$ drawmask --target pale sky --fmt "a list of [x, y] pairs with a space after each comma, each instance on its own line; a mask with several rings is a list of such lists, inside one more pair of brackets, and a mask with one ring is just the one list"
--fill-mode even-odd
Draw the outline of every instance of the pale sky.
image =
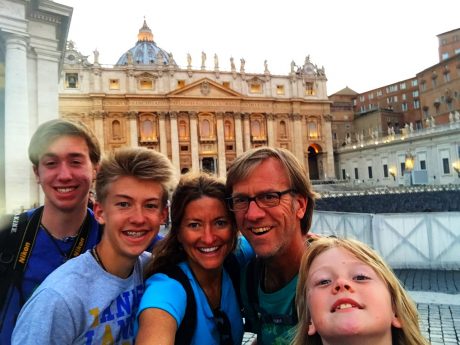
[[382, 86], [413, 77], [419, 72], [438, 62], [438, 40], [437, 35], [460, 27], [460, 0], [388, 0], [384, 1], [366, 0], [284, 0], [280, 1], [258, 0], [132, 0], [128, 1], [110, 0], [56, 0], [56, 2], [74, 7], [68, 39], [75, 41], [76, 48], [92, 62], [94, 49], [99, 50], [99, 63], [113, 65], [123, 53], [135, 45], [138, 33], [145, 17], [158, 46], [172, 53], [177, 64], [185, 69], [187, 52], [191, 54], [193, 68], [200, 69], [202, 50], [207, 54], [206, 67], [213, 70], [213, 55], [218, 54], [220, 71], [230, 71], [230, 56], [234, 57], [238, 71], [241, 57], [246, 61], [245, 69], [247, 73], [264, 73], [264, 60], [268, 60], [268, 68], [272, 74], [289, 74], [291, 60], [302, 66], [306, 56], [310, 55], [311, 62], [324, 67], [328, 80], [327, 87], [329, 96], [347, 86], [360, 93]]

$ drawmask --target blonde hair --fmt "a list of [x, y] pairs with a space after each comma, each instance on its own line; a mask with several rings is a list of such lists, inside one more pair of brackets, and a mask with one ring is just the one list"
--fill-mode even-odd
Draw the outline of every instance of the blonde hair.
[[316, 257], [328, 250], [334, 248], [342, 248], [348, 251], [358, 259], [373, 269], [386, 285], [390, 294], [395, 313], [401, 323], [402, 328], [398, 328], [392, 327], [392, 340], [393, 345], [428, 345], [427, 341], [422, 335], [419, 327], [418, 318], [418, 313], [415, 305], [411, 300], [392, 270], [383, 260], [378, 253], [362, 242], [350, 239], [332, 238], [322, 238], [312, 241], [302, 259], [300, 267], [296, 293], [296, 305], [299, 318], [295, 336], [291, 344], [294, 345], [319, 345], [323, 343], [318, 332], [312, 336], [308, 335], [308, 327], [311, 317], [307, 302], [308, 285], [307, 282], [308, 274], [312, 264]]
[[96, 197], [98, 202], [104, 202], [107, 196], [111, 183], [115, 181], [122, 176], [130, 176], [139, 179], [153, 181], [161, 185], [163, 190], [162, 201], [162, 206], [165, 207], [167, 203], [169, 192], [175, 185], [175, 170], [168, 158], [164, 155], [158, 152], [144, 148], [122, 148], [112, 153], [102, 161], [96, 177]]

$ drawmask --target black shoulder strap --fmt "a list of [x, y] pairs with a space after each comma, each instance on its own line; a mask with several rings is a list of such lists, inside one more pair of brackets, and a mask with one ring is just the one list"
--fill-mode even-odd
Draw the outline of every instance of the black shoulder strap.
[[11, 287], [14, 283], [14, 279], [16, 276], [14, 273], [14, 268], [15, 262], [20, 250], [22, 240], [24, 236], [28, 221], [28, 216], [27, 212], [25, 212], [12, 216], [6, 216], [0, 229], [0, 311], [8, 299], [8, 293]]
[[196, 324], [196, 302], [193, 290], [191, 285], [187, 276], [179, 266], [175, 265], [163, 271], [159, 272], [167, 275], [171, 278], [177, 280], [184, 288], [186, 292], [187, 298], [187, 303], [184, 317], [176, 333], [175, 340], [175, 345], [188, 345], [191, 343], [193, 336], [195, 332]]
[[240, 266], [236, 257], [234, 253], [230, 253], [225, 259], [223, 264], [224, 268], [229, 275], [231, 279], [237, 298], [240, 308], [241, 309], [243, 305], [242, 303], [240, 289], [240, 273], [241, 271]]

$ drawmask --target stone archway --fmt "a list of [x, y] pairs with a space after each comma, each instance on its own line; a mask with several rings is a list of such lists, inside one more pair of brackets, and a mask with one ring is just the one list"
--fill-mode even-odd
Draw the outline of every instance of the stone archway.
[[310, 180], [319, 180], [323, 173], [322, 160], [321, 162], [320, 155], [323, 149], [317, 144], [311, 144], [308, 148], [308, 160], [309, 176]]

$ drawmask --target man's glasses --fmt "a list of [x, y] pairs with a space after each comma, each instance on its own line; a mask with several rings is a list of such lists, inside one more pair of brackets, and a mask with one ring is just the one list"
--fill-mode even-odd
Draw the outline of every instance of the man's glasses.
[[290, 193], [295, 193], [295, 190], [291, 189], [286, 190], [278, 192], [272, 192], [262, 193], [252, 197], [241, 195], [243, 196], [238, 196], [227, 198], [228, 203], [230, 210], [235, 211], [246, 211], [249, 207], [250, 201], [255, 201], [255, 202], [259, 208], [269, 208], [278, 206], [280, 204], [280, 200], [283, 195]]
[[221, 310], [220, 309], [216, 309], [212, 312], [214, 312], [214, 320], [215, 320], [220, 337], [220, 345], [234, 345], [233, 343], [231, 329], [231, 325], [227, 315]]

